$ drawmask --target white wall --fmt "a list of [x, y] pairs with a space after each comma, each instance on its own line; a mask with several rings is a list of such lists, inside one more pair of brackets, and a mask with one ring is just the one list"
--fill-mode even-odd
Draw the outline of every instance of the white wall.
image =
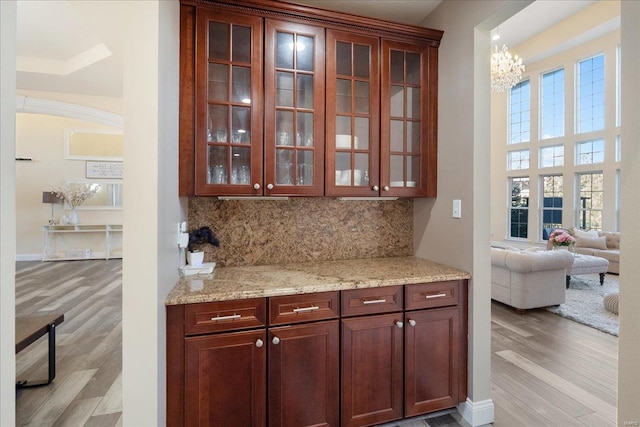
[[[438, 150], [438, 198], [416, 200], [414, 207], [414, 245], [417, 256], [454, 266], [471, 273], [469, 323], [469, 402], [460, 408], [466, 419], [474, 426], [494, 421], [490, 384], [491, 328], [489, 244], [490, 240], [489, 141], [490, 132], [489, 33], [492, 28], [526, 6], [531, 1], [473, 1], [445, 0], [421, 25], [445, 31], [439, 51]], [[452, 219], [452, 199], [462, 199], [462, 219]]]
[[15, 98], [16, 76], [16, 1], [0, 1], [0, 207], [0, 278], [0, 426], [13, 426], [15, 422], [15, 263], [15, 246], [16, 242], [15, 221], [16, 217], [15, 208]]
[[146, 1], [128, 1], [126, 7], [124, 69], [125, 164], [131, 164], [124, 170], [124, 247], [123, 270], [123, 396], [124, 426], [165, 426], [166, 398], [165, 297], [178, 281], [179, 252], [177, 248], [177, 225], [183, 216], [177, 188], [178, 117], [179, 7], [178, 1], [150, 0]]

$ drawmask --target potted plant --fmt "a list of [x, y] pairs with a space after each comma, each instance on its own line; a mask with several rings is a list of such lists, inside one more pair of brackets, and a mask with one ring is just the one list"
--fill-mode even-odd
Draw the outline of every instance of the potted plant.
[[187, 248], [187, 260], [188, 264], [197, 267], [201, 266], [204, 259], [204, 252], [195, 248], [196, 245], [206, 244], [210, 244], [219, 248], [219, 242], [210, 227], [204, 226], [189, 232], [189, 242]]

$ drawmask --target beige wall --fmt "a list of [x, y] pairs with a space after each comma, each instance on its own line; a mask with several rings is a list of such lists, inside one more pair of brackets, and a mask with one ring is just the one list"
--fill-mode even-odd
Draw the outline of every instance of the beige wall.
[[[58, 186], [64, 181], [75, 180], [85, 180], [85, 160], [69, 160], [64, 158], [64, 141], [66, 129], [117, 131], [119, 129], [75, 119], [40, 114], [18, 113], [16, 117], [16, 156], [29, 158], [33, 161], [16, 162], [16, 230], [19, 237], [16, 246], [16, 259], [21, 260], [41, 259], [42, 253], [42, 225], [47, 224], [51, 213], [51, 205], [42, 203], [42, 191], [49, 191]], [[80, 223], [85, 224], [94, 223], [122, 224], [122, 210], [87, 210], [81, 206], [78, 211]], [[58, 224], [61, 216], [69, 214], [69, 207], [62, 204], [54, 204], [54, 218]], [[84, 247], [91, 247], [93, 242], [88, 242]]]

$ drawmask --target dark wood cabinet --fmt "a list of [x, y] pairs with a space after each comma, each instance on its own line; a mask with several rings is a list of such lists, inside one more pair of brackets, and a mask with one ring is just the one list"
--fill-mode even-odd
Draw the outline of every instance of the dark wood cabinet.
[[371, 196], [435, 197], [437, 184], [437, 52], [443, 32], [414, 26], [398, 24], [271, 0], [181, 0], [180, 131], [180, 195]]

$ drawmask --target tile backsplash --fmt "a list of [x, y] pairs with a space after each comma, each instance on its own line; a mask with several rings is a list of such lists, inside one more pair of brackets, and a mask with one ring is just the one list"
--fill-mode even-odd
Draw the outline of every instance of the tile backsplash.
[[267, 200], [237, 200], [223, 201], [210, 197], [191, 197], [189, 201], [189, 230], [204, 226], [210, 226], [221, 243], [219, 248], [204, 244], [199, 248], [205, 251], [205, 262], [215, 261], [221, 266], [261, 265], [310, 261], [384, 257], [413, 255], [413, 201], [409, 199], [400, 199], [393, 201], [340, 201], [334, 198], [318, 197], [308, 198], [298, 197], [283, 201]]

